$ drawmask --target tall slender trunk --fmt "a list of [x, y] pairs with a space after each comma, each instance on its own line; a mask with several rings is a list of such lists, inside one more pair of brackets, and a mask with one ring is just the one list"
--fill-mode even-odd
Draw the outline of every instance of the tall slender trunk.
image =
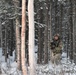
[[50, 61], [51, 59], [51, 52], [50, 47], [50, 43], [52, 40], [52, 2], [53, 4], [52, 0], [50, 2], [50, 9], [49, 7], [50, 11], [50, 19], [48, 29], [48, 44], [49, 56]]
[[38, 31], [38, 58], [37, 63], [40, 64], [42, 63], [43, 59], [43, 28], [40, 28], [39, 26]]
[[1, 20], [0, 22], [0, 48], [1, 46]]
[[[46, 0], [45, 13], [46, 13], [45, 22], [46, 27], [45, 25], [44, 36], [44, 64], [48, 63], [48, 28], [49, 18], [48, 14], [49, 10], [48, 4], [49, 2], [49, 0]], [[48, 9], [46, 9], [47, 7]]]
[[72, 15], [73, 11], [72, 13], [73, 10], [72, 7], [73, 9], [72, 4], [72, 0], [70, 0], [70, 6], [69, 10], [70, 12], [69, 17], [70, 15], [69, 19], [70, 27], [70, 32], [69, 30], [70, 34], [70, 59], [73, 60], [73, 22]]
[[[43, 46], [44, 38], [43, 40], [44, 32], [43, 34], [44, 28], [42, 26], [41, 28], [39, 24], [38, 27], [39, 25], [38, 30], [38, 58], [37, 63], [40, 64], [42, 63], [43, 59]], [[39, 12], [39, 15], [40, 19], [38, 19], [38, 22], [41, 23], [43, 22], [43, 11], [42, 8]], [[38, 4], [41, 6], [42, 4], [43, 3]]]
[[21, 67], [21, 45], [20, 32], [20, 27], [17, 25], [21, 24], [19, 23], [19, 19], [17, 17], [16, 19], [16, 44], [17, 56], [17, 65], [19, 66], [17, 66], [20, 71]]
[[58, 14], [58, 8], [57, 10], [58, 6], [57, 7], [58, 0], [55, 0], [55, 34], [58, 33], [58, 17], [57, 12]]
[[73, 54], [74, 52], [73, 56], [75, 64], [76, 64], [76, 45], [75, 47], [76, 43], [76, 10], [75, 3], [76, 5], [76, 0], [73, 0], [73, 50], [74, 50]]
[[5, 25], [5, 62], [7, 62], [7, 29]]
[[34, 47], [35, 49], [34, 44], [35, 46], [34, 39], [35, 39], [34, 34], [35, 36], [34, 29], [34, 0], [29, 0], [28, 5], [28, 11], [29, 25], [29, 59], [30, 71], [30, 75], [36, 75], [35, 70], [35, 54], [34, 49], [35, 51]]
[[22, 23], [21, 36], [21, 59], [22, 71], [23, 75], [27, 75], [26, 60], [25, 55], [25, 37], [26, 25], [26, 20], [25, 16], [26, 18], [25, 12], [26, 14], [26, 0], [22, 0]]
[[10, 28], [10, 49], [9, 53], [10, 51], [10, 56], [13, 56], [13, 48], [14, 50], [13, 39], [14, 35], [13, 34], [13, 20], [10, 20], [10, 25], [11, 23]]
[[[17, 67], [20, 71], [21, 67], [21, 40], [20, 36], [21, 38], [20, 33], [20, 29], [19, 24], [20, 26], [19, 17], [20, 16], [16, 15], [16, 21], [15, 19], [16, 23], [16, 31], [15, 29], [16, 35], [15, 33], [16, 39], [16, 48], [15, 52], [16, 50], [17, 60], [16, 58], [17, 62]], [[19, 13], [19, 9], [17, 8], [20, 6], [20, 2], [21, 1], [17, 0], [14, 2], [15, 8], [15, 14]]]

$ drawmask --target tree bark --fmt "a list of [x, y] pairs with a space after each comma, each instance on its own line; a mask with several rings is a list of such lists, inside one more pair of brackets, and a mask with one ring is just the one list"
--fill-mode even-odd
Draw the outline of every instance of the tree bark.
[[[16, 15], [16, 21], [15, 19], [16, 25], [16, 31], [15, 29], [16, 33], [15, 35], [16, 37], [16, 51], [15, 49], [17, 56], [17, 60], [16, 58], [17, 63], [17, 67], [20, 71], [21, 67], [21, 40], [20, 36], [21, 38], [20, 33], [20, 29], [19, 24], [20, 26], [19, 17], [20, 16]], [[18, 0], [14, 1], [15, 8], [15, 12], [16, 14], [19, 13], [19, 9], [18, 8], [16, 8], [20, 6], [20, 2], [21, 1]]]
[[[46, 13], [45, 22], [46, 27], [45, 25], [44, 36], [44, 64], [47, 64], [48, 62], [48, 28], [49, 18], [48, 14], [49, 8], [48, 6], [49, 0], [46, 0], [45, 13]], [[47, 9], [46, 10], [46, 8], [47, 8]]]
[[26, 18], [25, 12], [26, 14], [25, 10], [26, 12], [26, 0], [22, 0], [22, 23], [21, 36], [21, 59], [22, 71], [23, 75], [27, 75], [26, 60], [25, 55], [25, 36], [26, 24], [26, 20], [25, 16]]
[[[44, 32], [44, 28], [42, 26], [41, 28], [39, 24], [38, 25], [38, 58], [37, 63], [40, 64], [42, 63], [43, 59], [43, 48], [44, 36], [43, 38], [44, 35], [43, 30]], [[44, 20], [43, 15], [43, 9], [40, 9], [39, 14], [40, 19], [38, 19], [38, 21], [39, 23], [43, 23], [43, 18]], [[41, 8], [42, 3], [38, 4], [40, 5]]]
[[34, 0], [29, 0], [28, 5], [28, 11], [29, 25], [29, 59], [30, 71], [30, 75], [36, 75], [35, 68], [35, 51], [34, 53], [35, 49], [34, 50], [35, 46], [34, 48], [35, 45], [34, 40], [35, 36], [34, 38], [35, 35], [34, 30]]
[[16, 19], [16, 44], [17, 56], [17, 65], [19, 66], [17, 66], [20, 71], [21, 67], [21, 45], [20, 32], [20, 27], [17, 25], [21, 24], [19, 23], [19, 19], [17, 17]]
[[69, 4], [70, 3], [69, 13], [69, 17], [70, 29], [69, 28], [70, 35], [69, 33], [70, 37], [69, 36], [70, 39], [70, 59], [73, 60], [73, 21], [72, 16], [73, 12], [71, 11], [73, 11], [72, 6], [72, 0], [70, 0]]

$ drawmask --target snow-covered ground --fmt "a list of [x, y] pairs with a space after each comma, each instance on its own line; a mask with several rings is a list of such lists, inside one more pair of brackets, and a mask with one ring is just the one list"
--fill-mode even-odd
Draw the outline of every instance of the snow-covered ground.
[[[37, 68], [37, 75], [76, 75], [76, 65], [75, 64], [70, 62], [69, 59], [65, 58], [64, 57], [61, 61], [61, 64], [57, 65], [54, 66], [50, 61], [49, 64], [45, 65], [38, 65]], [[64, 54], [65, 54], [65, 53], [64, 52]]]
[[[8, 61], [6, 64], [4, 59], [6, 58], [3, 56], [2, 55], [2, 49], [0, 47], [0, 75], [21, 75], [21, 72], [17, 70], [17, 64], [14, 60], [14, 55], [12, 58], [11, 55], [7, 61]], [[2, 73], [1, 74], [1, 72], [2, 72]]]
[[[46, 65], [38, 65], [38, 63], [36, 69], [37, 75], [76, 75], [76, 65], [75, 64], [70, 62], [68, 58], [66, 58], [66, 53], [63, 53], [62, 56], [61, 64], [54, 66], [51, 62], [50, 60], [49, 63]], [[14, 55], [13, 57], [9, 57], [8, 62], [9, 63], [5, 63], [4, 59], [5, 59], [3, 55], [2, 57], [2, 51], [0, 47], [0, 75], [22, 75], [20, 71], [17, 70], [17, 64], [14, 60]], [[1, 74], [1, 72], [2, 72], [2, 73]]]

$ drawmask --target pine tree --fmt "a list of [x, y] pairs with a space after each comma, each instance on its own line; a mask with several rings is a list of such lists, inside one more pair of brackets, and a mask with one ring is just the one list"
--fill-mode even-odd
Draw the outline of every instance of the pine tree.
[[35, 48], [34, 37], [35, 39], [34, 34], [35, 36], [34, 30], [35, 32], [34, 27], [34, 0], [29, 0], [28, 5], [28, 12], [29, 26], [29, 59], [30, 71], [30, 75], [36, 75], [35, 68], [35, 55], [34, 52], [35, 54], [34, 50], [35, 52]]
[[23, 75], [27, 75], [26, 60], [25, 55], [25, 37], [26, 33], [25, 35], [26, 27], [26, 17], [25, 19], [26, 15], [25, 16], [26, 10], [25, 11], [26, 6], [26, 0], [22, 0], [22, 23], [21, 36], [21, 59], [22, 71]]
[[16, 21], [15, 19], [16, 25], [16, 31], [15, 29], [16, 33], [16, 36], [15, 34], [16, 38], [16, 48], [17, 60], [16, 58], [18, 67], [19, 71], [21, 68], [21, 44], [20, 31], [20, 24], [19, 15], [16, 13], [19, 13], [19, 9], [17, 7], [21, 6], [20, 5], [20, 1], [16, 0], [15, 2], [14, 0], [15, 10], [15, 14], [17, 14], [16, 17]]

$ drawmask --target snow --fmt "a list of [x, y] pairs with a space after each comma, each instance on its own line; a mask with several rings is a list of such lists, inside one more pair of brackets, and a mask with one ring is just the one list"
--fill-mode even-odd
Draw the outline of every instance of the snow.
[[76, 75], [76, 65], [75, 64], [70, 62], [69, 58], [67, 58], [67, 53], [63, 52], [62, 57], [61, 64], [57, 65], [52, 64], [50, 60], [49, 63], [45, 65], [37, 65], [37, 75]]
[[[69, 58], [67, 58], [67, 54], [64, 52], [63, 51], [62, 57], [61, 64], [57, 65], [52, 64], [50, 60], [49, 63], [45, 65], [43, 64], [44, 65], [40, 64], [36, 64], [36, 71], [37, 75], [76, 75], [76, 65], [75, 64], [70, 62]], [[2, 50], [0, 47], [0, 69], [2, 72], [2, 74], [0, 74], [1, 75], [22, 75], [21, 70], [20, 72], [17, 68], [17, 64], [14, 60], [14, 56], [15, 58], [14, 54], [13, 57], [10, 57], [10, 55], [7, 63], [4, 61], [5, 57], [3, 56], [2, 55]], [[35, 48], [37, 49], [37, 45]], [[14, 51], [13, 54], [15, 53]], [[28, 69], [29, 71], [29, 66]], [[36, 49], [36, 51], [37, 51], [37, 50]], [[28, 73], [28, 75], [29, 75], [29, 74]]]
[[40, 9], [43, 9], [43, 7], [40, 7]]
[[8, 62], [6, 63], [4, 59], [6, 58], [3, 56], [2, 55], [2, 49], [0, 47], [0, 68], [2, 72], [2, 74], [0, 74], [1, 75], [21, 75], [21, 72], [17, 70], [17, 64], [14, 60], [14, 55], [13, 57], [9, 56]]
[[[74, 63], [72, 64], [69, 62], [65, 62], [67, 63], [56, 65], [54, 67], [54, 65], [50, 63], [48, 65], [44, 65], [42, 66], [43, 65], [38, 65], [37, 72], [38, 75], [76, 75], [76, 67]], [[64, 60], [63, 59], [63, 61], [64, 61]], [[69, 61], [69, 60], [68, 59], [68, 61]]]

